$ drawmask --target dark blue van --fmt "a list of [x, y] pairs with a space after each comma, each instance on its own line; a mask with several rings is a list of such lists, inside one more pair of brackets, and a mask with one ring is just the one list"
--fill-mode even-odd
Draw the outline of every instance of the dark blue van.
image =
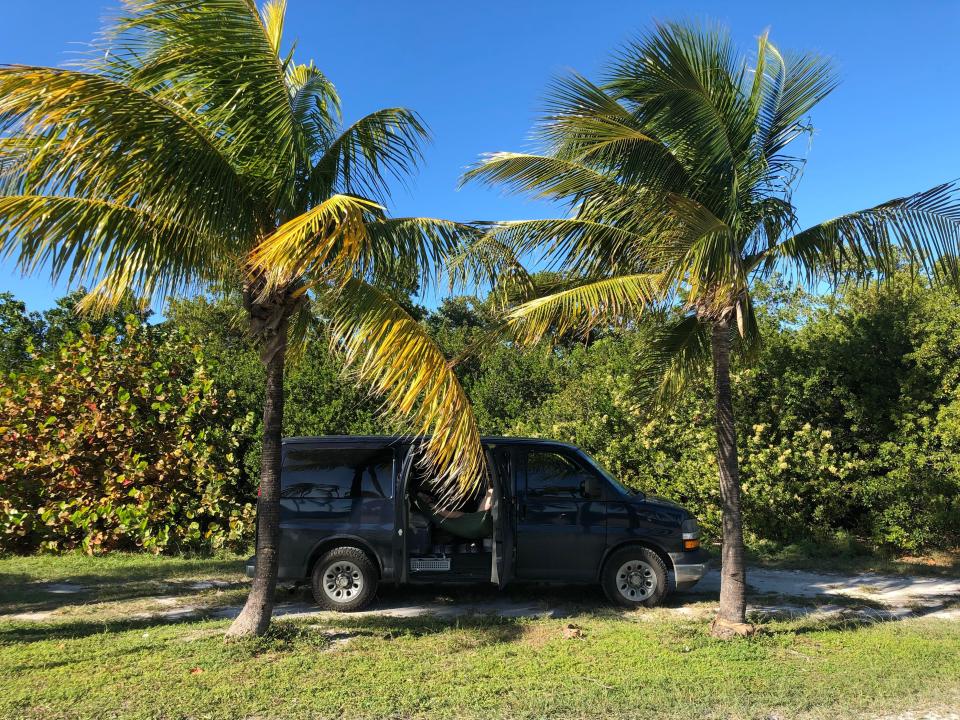
[[[600, 583], [611, 601], [624, 606], [655, 606], [672, 590], [690, 588], [705, 574], [707, 563], [696, 518], [679, 505], [624, 488], [584, 452], [569, 444], [536, 439], [488, 437], [482, 440], [488, 457], [489, 483], [452, 511], [430, 496], [430, 483], [418, 461], [416, 438], [331, 436], [287, 439], [283, 444], [279, 578], [282, 582], [310, 582], [317, 602], [327, 608], [345, 611], [361, 609], [374, 597], [378, 583], [423, 584], [492, 582], [500, 586], [513, 581], [555, 583]], [[251, 557], [246, 570], [252, 575], [255, 559]]]

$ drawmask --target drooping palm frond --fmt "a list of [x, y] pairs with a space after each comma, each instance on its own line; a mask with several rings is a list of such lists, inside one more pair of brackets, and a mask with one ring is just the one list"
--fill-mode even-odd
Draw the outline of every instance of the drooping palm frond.
[[811, 285], [823, 280], [835, 282], [845, 274], [850, 273], [863, 277], [875, 272], [886, 276], [895, 270], [900, 259], [904, 258], [934, 274], [946, 271], [955, 281], [958, 277], [957, 260], [960, 256], [960, 186], [955, 182], [942, 184], [923, 192], [889, 201], [868, 209], [844, 215], [804, 230], [786, 239], [769, 250], [765, 255], [767, 272], [773, 271], [778, 261], [785, 262], [801, 278]]
[[444, 355], [422, 325], [415, 320], [385, 292], [357, 279], [351, 279], [329, 296], [325, 305], [330, 315], [329, 330], [334, 349], [344, 354], [347, 368], [380, 398], [388, 412], [407, 422], [412, 434], [425, 436], [424, 448], [426, 460], [433, 469], [431, 477], [449, 500], [468, 495], [482, 479], [484, 460], [479, 434], [468, 398]]
[[106, 200], [66, 196], [38, 195], [0, 195], [0, 257], [15, 256], [19, 266], [26, 274], [46, 265], [54, 279], [65, 279], [70, 282], [89, 282], [98, 284], [96, 306], [101, 309], [130, 290], [141, 296], [182, 291], [198, 282], [216, 280], [229, 263], [230, 256], [239, 252], [229, 238], [207, 235], [165, 213], [154, 213], [144, 204], [129, 205]]
[[103, 76], [76, 71], [22, 66], [0, 67], [0, 133], [5, 134], [5, 149], [17, 142], [17, 151], [5, 171], [4, 191], [17, 194], [74, 195], [120, 203], [145, 204], [153, 215], [167, 214], [175, 222], [192, 225], [200, 234], [241, 235], [251, 229], [254, 191], [236, 165], [230, 146], [182, 108], [171, 102], [131, 88]]
[[519, 259], [519, 255], [511, 245], [498, 237], [496, 232], [483, 229], [491, 226], [487, 223], [476, 223], [477, 234], [453, 250], [446, 258], [444, 264], [451, 290], [472, 285], [489, 285], [493, 291], [503, 299], [510, 296], [532, 297], [534, 286], [532, 277]]
[[634, 376], [637, 387], [643, 397], [651, 406], [665, 408], [678, 398], [691, 382], [701, 379], [708, 370], [710, 363], [710, 325], [692, 313], [672, 322], [664, 321], [651, 328], [644, 337], [644, 342], [635, 360]]
[[585, 334], [601, 323], [623, 324], [626, 319], [633, 318], [666, 299], [667, 291], [662, 285], [660, 276], [649, 274], [636, 274], [599, 279], [585, 279], [573, 287], [525, 302], [506, 311], [503, 318], [504, 325], [513, 337], [523, 344], [534, 344], [550, 333], [561, 335], [567, 333]]

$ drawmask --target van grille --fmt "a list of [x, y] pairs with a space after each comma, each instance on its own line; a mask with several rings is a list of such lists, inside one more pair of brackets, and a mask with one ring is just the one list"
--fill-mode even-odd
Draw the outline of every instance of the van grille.
[[429, 571], [449, 571], [451, 566], [450, 558], [410, 558], [410, 568], [412, 572]]

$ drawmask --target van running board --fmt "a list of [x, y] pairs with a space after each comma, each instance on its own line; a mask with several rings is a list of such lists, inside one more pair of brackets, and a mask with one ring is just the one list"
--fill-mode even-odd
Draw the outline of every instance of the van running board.
[[410, 558], [410, 568], [411, 572], [416, 572], [427, 571], [431, 572], [442, 571], [450, 571], [451, 567], [451, 559], [446, 557], [438, 558]]

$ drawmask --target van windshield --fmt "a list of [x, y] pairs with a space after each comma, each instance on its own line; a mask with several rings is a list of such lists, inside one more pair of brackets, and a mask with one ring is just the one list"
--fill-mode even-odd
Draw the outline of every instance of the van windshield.
[[630, 488], [624, 485], [620, 482], [600, 463], [592, 456], [581, 449], [579, 450], [592, 466], [596, 470], [616, 489], [627, 495], [637, 495], [639, 491]]

